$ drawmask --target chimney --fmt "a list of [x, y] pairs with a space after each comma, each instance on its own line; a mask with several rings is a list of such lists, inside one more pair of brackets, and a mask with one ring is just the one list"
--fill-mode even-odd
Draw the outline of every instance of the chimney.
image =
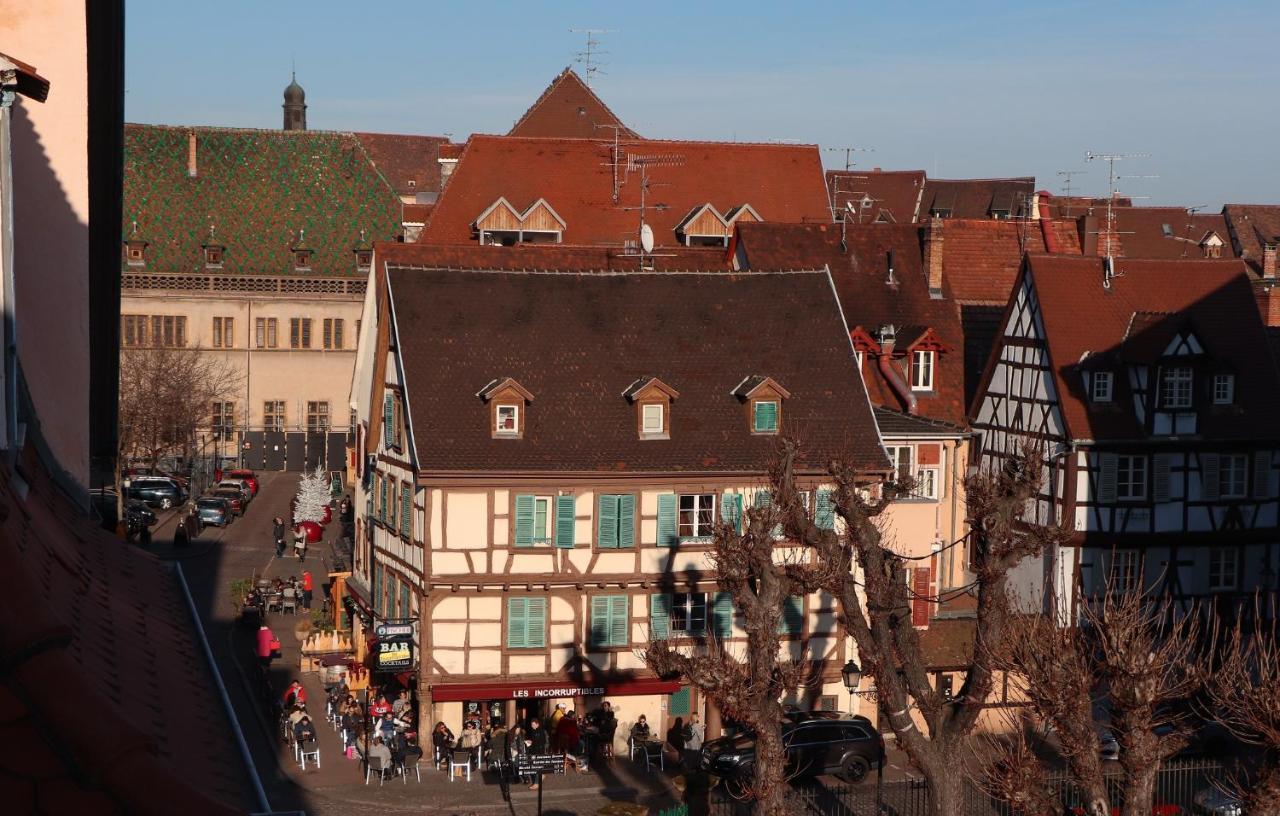
[[197, 155], [197, 140], [196, 135], [193, 131], [189, 133], [188, 146], [187, 168], [188, 176], [193, 178], [198, 176]]
[[1263, 248], [1262, 267], [1262, 275], [1264, 279], [1274, 280], [1277, 276], [1277, 244], [1273, 242], [1265, 244]]
[[924, 264], [927, 277], [930, 297], [934, 299], [942, 299], [943, 261], [943, 222], [941, 218], [933, 217], [929, 222], [926, 228], [924, 251]]
[[1082, 235], [1082, 255], [1088, 257], [1094, 257], [1098, 255], [1099, 239], [1099, 223], [1097, 215], [1089, 214], [1083, 217], [1082, 224], [1083, 228]]

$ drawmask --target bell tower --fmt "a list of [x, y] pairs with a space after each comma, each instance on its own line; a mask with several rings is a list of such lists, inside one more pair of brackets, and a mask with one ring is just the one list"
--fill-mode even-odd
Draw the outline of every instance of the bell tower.
[[291, 75], [291, 81], [284, 91], [283, 118], [283, 129], [287, 131], [292, 130], [306, 130], [306, 114], [305, 93], [303, 89], [296, 81], [296, 75]]

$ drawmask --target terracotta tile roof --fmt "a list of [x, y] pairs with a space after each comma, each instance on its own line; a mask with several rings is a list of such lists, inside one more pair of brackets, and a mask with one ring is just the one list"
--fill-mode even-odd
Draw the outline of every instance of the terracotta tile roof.
[[[1073, 219], [1091, 213], [1095, 214], [1106, 211], [1107, 197], [1099, 197], [1053, 195], [1048, 199], [1051, 215], [1056, 218]], [[1117, 196], [1114, 205], [1128, 207], [1132, 206], [1132, 198]]]
[[[938, 355], [934, 392], [916, 392], [920, 414], [954, 423], [964, 423], [966, 414], [963, 393], [963, 338], [958, 310], [944, 275], [942, 298], [931, 299], [922, 256], [922, 227], [910, 224], [848, 224], [843, 234], [845, 247], [841, 247], [842, 232], [838, 224], [785, 225], [781, 224], [743, 224], [738, 227], [737, 253], [744, 266], [757, 271], [828, 267], [833, 277], [848, 327], [852, 332], [860, 328], [875, 337], [881, 327], [892, 323], [898, 330], [898, 345], [895, 355], [904, 379], [909, 377], [906, 344], [913, 339], [906, 327], [931, 328], [952, 349]], [[875, 404], [905, 410], [905, 406], [868, 355], [863, 372], [869, 394]], [[888, 285], [888, 259], [892, 252], [895, 285]]]
[[[374, 166], [359, 139], [354, 134], [316, 131], [277, 131], [175, 126], [125, 125], [124, 188], [122, 238], [147, 241], [145, 272], [204, 272], [203, 245], [213, 242], [227, 247], [220, 272], [282, 275], [294, 272], [290, 246], [304, 230], [306, 243], [313, 251], [310, 275], [357, 275], [354, 250], [364, 230], [366, 244], [394, 237], [400, 229], [401, 205], [398, 197]], [[194, 136], [196, 176], [189, 175], [189, 153]], [[122, 270], [139, 271], [138, 267], [128, 267], [122, 255]]]
[[627, 170], [628, 161], [655, 156], [667, 163], [648, 166], [647, 222], [653, 227], [657, 247], [670, 247], [678, 243], [674, 229], [694, 208], [710, 203], [722, 214], [748, 203], [764, 222], [830, 222], [820, 155], [815, 145], [765, 144], [648, 140], [620, 142], [621, 159], [617, 168], [619, 200], [613, 198], [615, 172], [611, 158], [614, 143], [605, 140], [524, 138], [472, 135], [419, 241], [454, 244], [473, 242], [473, 223], [502, 197], [520, 213], [543, 198], [566, 223], [562, 240], [571, 244], [620, 246], [638, 236], [641, 173]]
[[946, 210], [944, 217], [951, 218], [982, 219], [994, 218], [998, 210], [1015, 218], [1029, 216], [1034, 192], [1035, 181], [1033, 177], [1019, 177], [998, 179], [927, 179], [919, 204], [918, 218], [925, 221], [936, 210]]
[[27, 474], [29, 492], [21, 498], [8, 468], [0, 469], [0, 586], [0, 653], [6, 668], [0, 680], [0, 794], [7, 813], [170, 814], [178, 802], [183, 814], [218, 816], [248, 811], [248, 782], [206, 664], [195, 641], [190, 616], [170, 566], [106, 534], [61, 495], [43, 470]]
[[415, 204], [403, 204], [403, 222], [410, 224], [424, 224], [429, 218], [434, 209], [435, 204]]
[[419, 194], [438, 193], [441, 187], [439, 159], [441, 146], [448, 143], [448, 137], [365, 133], [355, 133], [370, 160], [398, 195], [412, 197]]
[[[1221, 257], [1228, 258], [1234, 255], [1225, 217], [1220, 213], [1188, 213], [1187, 209], [1176, 207], [1113, 207], [1116, 229], [1114, 254], [1125, 257], [1152, 259], [1206, 258], [1201, 242], [1214, 233], [1223, 244]], [[1099, 226], [1098, 255], [1105, 255], [1105, 206], [1095, 212]]]
[[526, 137], [585, 138], [589, 139], [612, 138], [614, 134], [612, 126], [619, 127], [618, 136], [625, 139], [641, 138], [627, 127], [583, 81], [571, 68], [566, 67], [551, 83], [534, 103], [514, 125], [507, 135]]
[[[763, 473], [777, 450], [778, 437], [751, 433], [744, 404], [730, 393], [749, 375], [770, 376], [791, 394], [782, 407], [782, 429], [803, 439], [806, 471], [817, 472], [833, 457], [870, 471], [888, 468], [828, 275], [824, 272], [759, 273], [529, 273], [443, 271], [393, 267], [386, 270], [407, 386], [410, 418], [422, 430], [413, 436], [424, 472]], [[476, 395], [488, 382], [510, 376], [533, 394], [522, 440], [492, 439], [488, 408]], [[639, 377], [657, 377], [680, 393], [670, 412], [670, 440], [639, 440], [635, 407], [623, 397], [624, 390]], [[799, 322], [805, 326], [805, 343], [792, 342]]]
[[[1273, 418], [1280, 413], [1280, 383], [1244, 262], [1236, 260], [1148, 260], [1118, 259], [1110, 290], [1102, 288], [1102, 259], [1055, 256], [1030, 256], [1029, 269], [1037, 291], [1052, 366], [1067, 428], [1074, 439], [1133, 439], [1146, 437], [1131, 410], [1097, 410], [1086, 400], [1078, 362], [1084, 359], [1144, 363], [1159, 355], [1158, 342], [1189, 326], [1214, 362], [1228, 367], [1237, 375], [1237, 405], [1202, 411], [1197, 435], [1211, 439], [1277, 438]], [[1116, 377], [1116, 406], [1132, 405], [1127, 377]]]
[[[384, 262], [395, 265], [451, 269], [522, 271], [548, 270], [589, 272], [594, 271], [640, 271], [640, 258], [636, 252], [613, 247], [560, 244], [527, 244], [510, 247], [470, 244], [436, 244], [381, 242], [376, 245], [376, 262], [380, 267]], [[651, 261], [656, 271], [732, 271], [733, 267], [727, 250], [720, 248], [674, 247], [652, 257]]]
[[925, 170], [895, 171], [875, 170], [865, 171], [828, 171], [826, 178], [834, 209], [848, 211], [855, 223], [873, 223], [880, 221], [902, 224], [916, 223], [921, 194], [925, 186]]
[[1038, 223], [1022, 220], [961, 219], [944, 219], [944, 259], [943, 274], [955, 298], [961, 303], [978, 303], [1002, 305], [1006, 302], [1020, 268], [1024, 251], [1044, 253], [1045, 246], [1041, 228]]
[[964, 428], [959, 425], [918, 415], [912, 415], [881, 406], [875, 406], [874, 412], [880, 432], [884, 438], [926, 435], [951, 435], [964, 433]]
[[1238, 256], [1247, 260], [1260, 273], [1261, 268], [1263, 243], [1280, 243], [1280, 205], [1227, 204], [1224, 208], [1224, 214], [1228, 224]]

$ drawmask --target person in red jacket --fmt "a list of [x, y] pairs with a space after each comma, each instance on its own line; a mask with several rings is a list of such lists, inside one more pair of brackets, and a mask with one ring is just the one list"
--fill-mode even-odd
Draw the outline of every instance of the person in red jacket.
[[301, 587], [302, 600], [304, 609], [309, 611], [312, 605], [313, 591], [313, 583], [311, 574], [308, 569], [302, 572]]
[[384, 695], [379, 695], [374, 703], [370, 707], [370, 714], [376, 719], [380, 719], [386, 713], [392, 713], [392, 707]]
[[306, 693], [305, 689], [299, 681], [295, 679], [285, 691], [282, 700], [286, 709], [299, 705], [305, 704], [306, 700]]
[[275, 636], [267, 625], [262, 624], [257, 632], [256, 653], [260, 664], [264, 670], [269, 668], [274, 655], [274, 650], [273, 645], [275, 640]]

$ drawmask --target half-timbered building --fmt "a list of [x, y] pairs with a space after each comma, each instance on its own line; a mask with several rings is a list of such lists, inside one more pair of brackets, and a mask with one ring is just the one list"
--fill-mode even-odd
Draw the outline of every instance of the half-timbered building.
[[[745, 636], [728, 596], [719, 592], [708, 556], [715, 524], [739, 522], [746, 509], [770, 501], [766, 474], [784, 432], [804, 439], [799, 478], [819, 522], [835, 524], [825, 464], [837, 457], [876, 477], [889, 469], [830, 277], [824, 270], [777, 273], [461, 271], [407, 266], [414, 247], [379, 244], [355, 384], [364, 459], [357, 495], [358, 533], [350, 592], [373, 620], [411, 619], [417, 624], [417, 686], [424, 716], [458, 726], [466, 709], [514, 720], [562, 703], [585, 712], [609, 697], [620, 717], [619, 750], [631, 723], [643, 713], [655, 727], [672, 717], [705, 710], [712, 734], [719, 724], [716, 710], [686, 685], [652, 676], [637, 653], [653, 638], [680, 638], [709, 649], [708, 636], [730, 648]], [[846, 647], [830, 598], [794, 597], [785, 610], [785, 655], [812, 662], [814, 682], [796, 701], [805, 706], [837, 706]]]
[[1280, 536], [1275, 466], [1280, 437], [1273, 422], [1280, 405], [1280, 382], [1242, 261], [1105, 259], [1030, 255], [1018, 277], [972, 411], [984, 465], [1001, 466], [1027, 441], [1043, 446], [1046, 479], [1034, 513], [1040, 520], [1062, 519], [1076, 531], [1069, 547], [1023, 563], [1019, 585], [1026, 601], [1070, 613], [1078, 598], [1093, 596], [1107, 586], [1158, 590], [1180, 600], [1248, 598], [1259, 588], [1274, 586]]

